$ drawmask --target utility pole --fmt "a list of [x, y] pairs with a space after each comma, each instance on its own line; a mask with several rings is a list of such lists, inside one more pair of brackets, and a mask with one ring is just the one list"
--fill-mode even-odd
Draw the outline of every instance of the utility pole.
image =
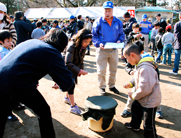
[[172, 9], [173, 11], [172, 0], [171, 1], [171, 11]]

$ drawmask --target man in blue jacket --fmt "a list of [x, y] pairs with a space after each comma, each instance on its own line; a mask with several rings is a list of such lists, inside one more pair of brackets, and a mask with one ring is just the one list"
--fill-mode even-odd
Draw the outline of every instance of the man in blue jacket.
[[175, 25], [174, 30], [175, 40], [174, 49], [175, 55], [174, 66], [173, 70], [168, 73], [175, 75], [178, 75], [179, 66], [181, 53], [181, 21], [178, 21]]
[[97, 68], [98, 78], [100, 93], [101, 95], [105, 95], [106, 94], [105, 90], [106, 86], [106, 81], [105, 81], [107, 62], [109, 65], [109, 78], [108, 80], [109, 90], [115, 92], [113, 93], [119, 94], [119, 92], [115, 87], [116, 74], [117, 70], [118, 60], [118, 50], [116, 49], [104, 49], [104, 47], [107, 42], [111, 42], [116, 43], [124, 42], [125, 38], [125, 35], [123, 31], [123, 24], [120, 20], [113, 16], [113, 3], [110, 1], [108, 1], [103, 4], [104, 12], [104, 17], [101, 17], [96, 20], [93, 25], [92, 34], [93, 32], [93, 37], [92, 42], [93, 40], [94, 45], [97, 49], [96, 50], [96, 56]]
[[8, 113], [11, 109], [11, 98], [15, 98], [22, 103], [34, 111], [35, 114], [37, 114], [39, 122], [41, 137], [44, 138], [55, 138], [55, 134], [52, 121], [50, 108], [46, 101], [41, 94], [36, 88], [39, 80], [47, 74], [49, 74], [52, 78], [59, 86], [63, 91], [68, 91], [74, 84], [72, 78], [72, 74], [66, 67], [63, 59], [61, 53], [64, 49], [68, 43], [68, 39], [65, 33], [59, 29], [55, 29], [50, 31], [48, 35], [46, 35], [42, 41], [35, 39], [29, 40], [20, 44], [9, 53], [6, 57], [1, 60], [0, 65], [0, 107], [2, 111], [0, 114], [0, 138], [4, 137], [3, 135]]
[[148, 52], [148, 47], [149, 33], [152, 28], [153, 28], [152, 24], [148, 21], [147, 20], [147, 16], [148, 15], [144, 14], [142, 16], [142, 21], [140, 23], [141, 33], [144, 38], [144, 51], [147, 52]]

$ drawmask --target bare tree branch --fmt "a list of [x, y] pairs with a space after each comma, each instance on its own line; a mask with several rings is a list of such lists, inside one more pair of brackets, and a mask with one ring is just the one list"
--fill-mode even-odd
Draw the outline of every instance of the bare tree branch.
[[55, 1], [59, 6], [64, 7], [63, 5], [56, 0]]

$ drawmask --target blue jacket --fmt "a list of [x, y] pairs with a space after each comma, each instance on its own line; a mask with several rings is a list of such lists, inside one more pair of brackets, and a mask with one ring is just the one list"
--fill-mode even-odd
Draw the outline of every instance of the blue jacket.
[[181, 49], [181, 21], [180, 21], [176, 23], [174, 28], [175, 42], [174, 49], [178, 49], [176, 50]]
[[60, 51], [53, 46], [44, 42], [40, 40], [33, 39], [27, 41], [20, 44], [15, 48], [7, 55], [0, 61], [0, 92], [3, 92], [12, 95], [17, 95], [21, 94], [22, 95], [29, 94], [37, 92], [36, 87], [37, 83], [38, 85], [38, 80], [39, 80], [47, 74], [49, 74], [52, 78], [60, 87], [63, 91], [67, 91], [73, 85], [72, 74], [66, 67]]
[[113, 17], [112, 25], [110, 26], [106, 20], [102, 17], [99, 18], [95, 20], [97, 21], [94, 22], [92, 30], [93, 38], [92, 40], [94, 44], [94, 46], [98, 48], [100, 44], [101, 43], [105, 45], [107, 41], [108, 42], [117, 42], [118, 40], [122, 42], [124, 42], [125, 38], [125, 35], [123, 31], [123, 24], [120, 20], [115, 17]]
[[149, 34], [150, 30], [154, 27], [152, 25], [149, 21], [143, 22], [145, 21], [141, 21], [139, 24], [141, 25], [141, 33], [144, 34]]

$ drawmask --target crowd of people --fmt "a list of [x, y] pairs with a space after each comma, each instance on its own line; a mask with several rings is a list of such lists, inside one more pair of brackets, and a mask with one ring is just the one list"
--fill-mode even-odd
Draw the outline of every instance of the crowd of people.
[[[80, 76], [89, 74], [84, 68], [83, 62], [85, 55], [90, 55], [90, 46], [92, 42], [96, 49], [96, 60], [98, 81], [99, 95], [103, 96], [107, 96], [106, 87], [108, 86], [109, 90], [116, 94], [120, 94], [119, 90], [115, 87], [117, 68], [119, 60], [118, 54], [119, 52], [117, 48], [105, 49], [106, 42], [120, 43], [124, 43], [124, 47], [121, 51], [122, 59], [125, 64], [125, 70], [130, 75], [134, 75], [134, 79], [124, 85], [123, 88], [132, 88], [132, 92], [128, 92], [128, 98], [126, 106], [124, 110], [121, 114], [122, 117], [126, 117], [132, 113], [132, 117], [130, 123], [125, 123], [125, 127], [132, 129], [139, 132], [142, 119], [144, 116], [144, 138], [153, 138], [157, 137], [155, 125], [155, 115], [159, 118], [163, 118], [161, 110], [161, 92], [159, 82], [159, 74], [158, 63], [166, 66], [166, 56], [168, 52], [168, 65], [171, 65], [171, 56], [174, 48], [175, 55], [174, 68], [170, 73], [174, 75], [178, 74], [181, 50], [181, 21], [176, 23], [174, 29], [169, 20], [162, 20], [160, 13], [155, 16], [157, 20], [153, 23], [149, 22], [147, 15], [143, 13], [142, 20], [139, 22], [127, 12], [124, 15], [124, 23], [113, 15], [113, 2], [107, 0], [103, 5], [105, 15], [95, 20], [91, 20], [87, 15], [84, 22], [81, 15], [76, 17], [71, 15], [68, 21], [64, 20], [59, 21], [55, 20], [51, 23], [42, 17], [40, 20], [34, 19], [33, 23], [25, 17], [23, 12], [17, 11], [14, 16], [8, 16], [6, 6], [2, 3], [0, 3], [0, 82], [0, 105], [3, 112], [0, 115], [0, 137], [3, 137], [5, 125], [7, 120], [15, 121], [17, 118], [12, 112], [12, 110], [20, 110], [25, 109], [25, 105], [30, 108], [38, 115], [41, 137], [55, 137], [50, 108], [46, 101], [37, 89], [39, 80], [48, 73], [56, 84], [52, 88], [59, 88], [66, 93], [64, 98], [64, 102], [70, 105], [70, 112], [81, 116], [81, 111], [75, 101], [74, 94], [75, 84]], [[106, 73], [107, 65], [109, 65], [109, 76], [107, 84], [106, 82]], [[151, 45], [151, 54], [148, 53], [149, 47], [149, 42]]]

